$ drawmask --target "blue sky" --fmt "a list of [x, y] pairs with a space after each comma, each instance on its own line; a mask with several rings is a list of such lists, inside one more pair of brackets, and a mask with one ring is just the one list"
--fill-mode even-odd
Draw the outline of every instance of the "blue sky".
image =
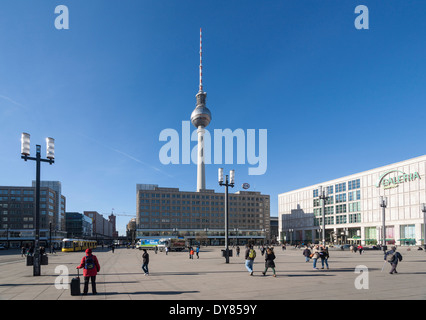
[[[277, 216], [277, 194], [425, 154], [426, 76], [426, 40], [425, 1], [385, 1], [355, 0], [246, 1], [138, 0], [102, 1], [95, 0], [21, 1], [4, 0], [0, 5], [0, 165], [0, 185], [30, 185], [35, 176], [35, 164], [20, 159], [20, 133], [30, 132], [32, 152], [38, 142], [45, 153], [45, 137], [50, 136], [56, 139], [56, 164], [42, 166], [42, 179], [60, 181], [67, 200], [67, 211], [95, 210], [107, 214], [114, 208], [116, 213], [134, 214], [136, 210], [136, 183], [150, 183], [193, 191], [196, 187], [196, 168], [194, 164], [162, 165], [158, 154], [164, 142], [159, 141], [159, 133], [168, 127], [181, 132], [182, 121], [188, 121], [195, 106], [195, 95], [198, 91], [199, 27], [203, 28], [203, 82], [213, 119], [208, 129], [268, 129], [268, 170], [263, 176], [248, 176], [248, 165], [210, 165], [206, 167], [207, 188], [223, 192], [217, 183], [217, 168], [236, 169], [236, 192], [244, 182], [250, 183], [252, 190], [271, 195], [271, 216]], [[69, 8], [70, 30], [57, 30], [54, 25], [56, 5], [65, 5]], [[358, 30], [354, 27], [355, 7], [362, 4], [369, 8], [369, 30]], [[129, 217], [119, 216], [118, 229], [122, 235]]]

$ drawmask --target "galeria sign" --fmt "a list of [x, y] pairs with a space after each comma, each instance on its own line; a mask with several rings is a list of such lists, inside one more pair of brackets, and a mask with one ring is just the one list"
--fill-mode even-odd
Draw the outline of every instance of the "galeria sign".
[[[384, 189], [387, 189], [394, 188], [399, 186], [399, 184], [416, 180], [417, 179], [421, 179], [419, 174], [418, 172], [410, 173], [408, 174], [402, 171], [393, 169], [395, 170], [391, 170], [387, 171], [379, 177], [378, 181], [376, 184], [377, 189], [378, 188], [383, 185]], [[392, 176], [389, 176], [392, 174], [390, 173], [396, 173]]]

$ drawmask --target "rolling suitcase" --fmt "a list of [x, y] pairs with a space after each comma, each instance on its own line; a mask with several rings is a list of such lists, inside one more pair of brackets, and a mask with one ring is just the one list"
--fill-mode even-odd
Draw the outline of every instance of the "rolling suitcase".
[[76, 270], [78, 270], [78, 274], [77, 277], [73, 278], [71, 281], [70, 287], [71, 291], [71, 295], [74, 296], [79, 296], [81, 293], [80, 288], [80, 284], [79, 269]]

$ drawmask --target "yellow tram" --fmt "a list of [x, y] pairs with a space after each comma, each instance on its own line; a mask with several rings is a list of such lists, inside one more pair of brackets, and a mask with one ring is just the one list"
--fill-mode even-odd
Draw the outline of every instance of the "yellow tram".
[[89, 248], [94, 249], [98, 246], [96, 240], [92, 240], [72, 239], [63, 239], [62, 248], [62, 252], [67, 252], [84, 251]]

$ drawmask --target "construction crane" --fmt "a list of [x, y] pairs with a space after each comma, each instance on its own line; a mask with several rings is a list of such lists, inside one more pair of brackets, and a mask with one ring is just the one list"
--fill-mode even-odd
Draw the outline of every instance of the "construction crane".
[[136, 219], [136, 213], [134, 214], [129, 214], [125, 212], [119, 213], [114, 213], [113, 210], [114, 210], [113, 208], [111, 213], [102, 213], [102, 215], [104, 215], [108, 216], [112, 214], [115, 216], [122, 216], [135, 217]]

